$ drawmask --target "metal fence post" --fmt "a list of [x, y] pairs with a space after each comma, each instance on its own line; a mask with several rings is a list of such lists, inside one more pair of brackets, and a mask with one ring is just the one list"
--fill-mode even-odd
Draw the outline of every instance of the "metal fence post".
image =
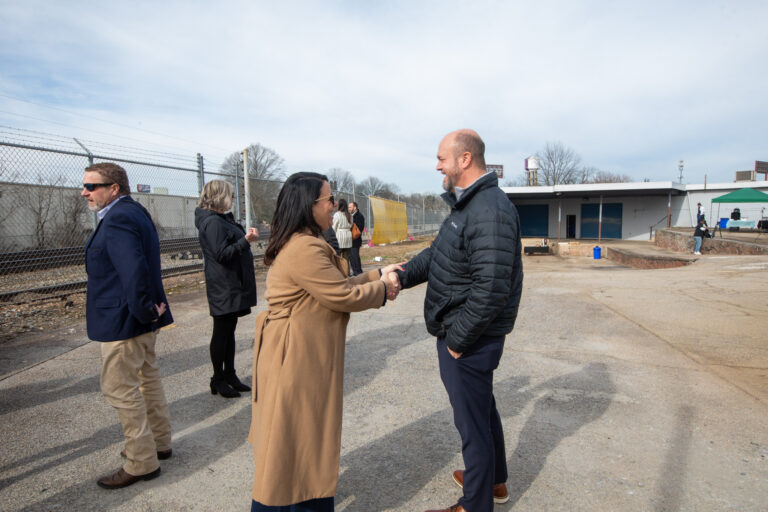
[[204, 161], [203, 156], [199, 153], [197, 153], [198, 175], [198, 193], [201, 195], [204, 184]]
[[240, 194], [240, 176], [239, 178], [240, 171], [240, 167], [242, 164], [242, 162], [238, 162], [238, 164], [234, 166], [235, 168], [235, 177], [234, 175], [235, 183], [235, 201], [234, 214], [235, 218], [239, 223], [241, 220]]
[[[81, 143], [78, 139], [73, 137], [73, 140], [86, 152], [88, 161], [88, 166], [92, 166], [94, 162], [94, 158], [93, 155], [87, 147]], [[93, 224], [94, 230], [97, 228], [99, 221], [98, 217], [97, 212], [93, 212], [92, 217]]]
[[245, 219], [246, 231], [253, 226], [252, 220], [250, 200], [250, 185], [249, 174], [248, 151], [246, 147], [242, 153], [244, 171], [243, 172], [244, 177]]

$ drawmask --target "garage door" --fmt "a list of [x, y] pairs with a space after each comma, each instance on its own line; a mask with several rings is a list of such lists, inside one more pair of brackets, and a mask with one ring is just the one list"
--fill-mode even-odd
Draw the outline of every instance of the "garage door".
[[[622, 203], [603, 203], [601, 238], [615, 238], [620, 239], [622, 236]], [[581, 238], [598, 238], [599, 204], [582, 204], [581, 209]]]
[[547, 237], [549, 224], [548, 217], [549, 208], [547, 204], [535, 205], [516, 205], [520, 217], [521, 235], [529, 237]]

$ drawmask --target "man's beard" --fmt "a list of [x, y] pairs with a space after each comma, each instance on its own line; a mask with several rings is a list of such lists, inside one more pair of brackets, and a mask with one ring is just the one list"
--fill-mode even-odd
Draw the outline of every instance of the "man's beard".
[[445, 191], [451, 193], [455, 192], [454, 191], [454, 184], [450, 176], [446, 174], [443, 181], [442, 185]]

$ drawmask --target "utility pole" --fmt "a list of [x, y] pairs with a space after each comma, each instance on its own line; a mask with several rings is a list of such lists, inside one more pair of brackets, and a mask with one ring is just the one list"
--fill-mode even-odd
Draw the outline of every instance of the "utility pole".
[[244, 184], [245, 206], [245, 216], [246, 232], [253, 226], [252, 219], [250, 203], [250, 182], [249, 177], [248, 156], [248, 152], [247, 148], [242, 151], [244, 166]]
[[[84, 149], [87, 155], [88, 161], [88, 166], [92, 166], [94, 163], [94, 157], [88, 148], [81, 143], [78, 139], [73, 137], [73, 139], [78, 145]], [[94, 211], [92, 215], [93, 224], [94, 230], [98, 227], [99, 221], [97, 213]]]
[[237, 221], [241, 221], [240, 211], [241, 213], [240, 204], [240, 184], [239, 173], [242, 162], [236, 162], [234, 172], [235, 170], [234, 180], [235, 178], [235, 189], [234, 216]]
[[425, 202], [426, 196], [423, 196], [422, 199], [422, 230], [421, 228], [422, 234], [423, 234], [425, 230]]
[[203, 156], [199, 153], [197, 153], [198, 173], [198, 194], [201, 194], [204, 184], [204, 161]]

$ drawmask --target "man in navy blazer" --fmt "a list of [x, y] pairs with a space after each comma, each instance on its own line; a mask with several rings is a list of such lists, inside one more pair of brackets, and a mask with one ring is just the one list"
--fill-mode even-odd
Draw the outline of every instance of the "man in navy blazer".
[[157, 329], [173, 322], [161, 281], [159, 239], [151, 217], [144, 207], [131, 198], [127, 174], [123, 168], [113, 163], [99, 163], [85, 169], [82, 196], [88, 201], [89, 209], [97, 213], [100, 223], [86, 244], [86, 270], [88, 277], [86, 307], [87, 331], [90, 339], [101, 342], [102, 361], [101, 384], [103, 395], [117, 411], [125, 435], [125, 449], [121, 451], [126, 463], [116, 472], [98, 480], [98, 485], [110, 490], [157, 477], [160, 472], [159, 459], [167, 459], [172, 455], [170, 417], [156, 360], [155, 345]]

